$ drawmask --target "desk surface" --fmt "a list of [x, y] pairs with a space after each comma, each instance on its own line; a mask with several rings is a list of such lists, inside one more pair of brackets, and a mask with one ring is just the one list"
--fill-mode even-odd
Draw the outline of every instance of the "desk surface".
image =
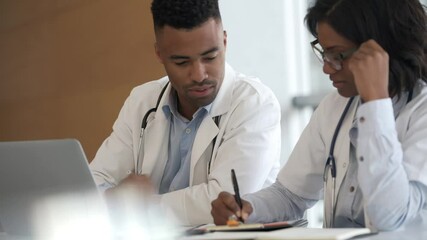
[[[380, 232], [377, 234], [354, 238], [360, 240], [385, 240], [383, 239], [392, 240], [406, 240], [427, 239], [427, 211], [424, 211], [424, 216], [421, 216], [414, 220], [413, 223], [401, 228], [394, 231], [386, 232]], [[257, 232], [252, 232], [252, 236], [249, 232], [235, 232], [231, 235], [223, 237], [230, 239], [250, 239], [255, 238], [258, 233], [265, 237], [261, 232], [255, 233]], [[181, 240], [209, 239], [209, 235], [203, 235], [205, 238], [201, 236], [183, 237]], [[279, 231], [283, 231], [284, 237], [285, 238], [286, 229], [284, 230], [277, 230]], [[214, 238], [219, 236], [212, 237]]]
[[[392, 240], [406, 240], [423, 239], [427, 239], [427, 213], [415, 220], [413, 224], [394, 231], [386, 232], [381, 232], [377, 234], [359, 238], [356, 239], [360, 240], [385, 240], [383, 239]], [[0, 232], [0, 240], [29, 240], [29, 238], [13, 236], [8, 235]]]
[[376, 235], [372, 235], [368, 237], [361, 238], [359, 239], [368, 240], [385, 240], [383, 239], [392, 240], [410, 240], [423, 239], [427, 239], [427, 216], [419, 217], [419, 219], [416, 219], [413, 224], [411, 224], [395, 231], [385, 232], [380, 232], [380, 233]]

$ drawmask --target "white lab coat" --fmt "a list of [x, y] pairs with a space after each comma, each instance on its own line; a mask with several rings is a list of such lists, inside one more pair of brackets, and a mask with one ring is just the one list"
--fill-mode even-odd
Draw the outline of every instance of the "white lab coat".
[[[329, 152], [332, 137], [340, 117], [344, 109], [348, 99], [341, 96], [335, 91], [323, 99], [301, 136], [286, 165], [278, 175], [278, 179], [287, 189], [301, 197], [315, 200], [323, 198], [324, 194], [332, 195], [331, 188], [328, 187], [324, 193], [323, 184], [323, 178], [325, 165]], [[415, 181], [427, 185], [427, 177], [424, 173], [427, 168], [427, 163], [425, 160], [425, 154], [427, 147], [425, 140], [426, 132], [425, 127], [427, 123], [427, 88], [425, 83], [419, 82], [414, 92], [414, 98], [401, 111], [396, 121], [396, 130], [397, 136], [401, 144], [403, 152], [403, 159], [401, 160], [409, 181]], [[359, 104], [359, 97], [356, 97], [353, 102], [347, 114], [340, 130], [336, 141], [334, 153], [337, 169], [335, 199], [340, 194], [341, 186], [347, 172], [350, 158], [350, 141], [349, 132]], [[328, 213], [332, 211], [329, 207], [333, 204], [329, 202], [325, 202], [326, 210]], [[365, 210], [365, 223], [370, 228], [370, 222]], [[377, 156], [383, 158], [388, 156]]]
[[[280, 167], [279, 159], [280, 155], [280, 106], [272, 91], [256, 79], [247, 77], [234, 71], [230, 66], [226, 64], [226, 71], [224, 81], [208, 115], [203, 120], [196, 135], [191, 155], [191, 167], [189, 179], [190, 187], [161, 195], [161, 204], [171, 210], [182, 225], [191, 225], [214, 222], [210, 214], [211, 203], [221, 191], [234, 192], [230, 176], [230, 170], [234, 168], [238, 179], [241, 194], [254, 192], [274, 182]], [[135, 88], [126, 101], [113, 127], [113, 132], [102, 144], [90, 166], [97, 184], [106, 183], [115, 187], [127, 175], [129, 170], [134, 170], [138, 147], [141, 122], [144, 115], [147, 111], [155, 106], [161, 90], [168, 80], [165, 76], [160, 80], [147, 83]], [[150, 115], [143, 139], [143, 153], [142, 174], [148, 174], [157, 190], [159, 187], [168, 155], [169, 121], [165, 117], [162, 107], [166, 102], [172, 88], [169, 84], [156, 112]], [[213, 119], [216, 116], [221, 116], [218, 128]], [[211, 160], [212, 141], [217, 136]]]
[[[319, 199], [323, 197], [323, 177], [325, 165], [329, 152], [332, 137], [340, 117], [347, 103], [348, 98], [341, 97], [338, 93], [334, 92], [325, 98], [314, 113], [308, 125], [301, 136], [290, 157], [286, 165], [279, 174], [278, 179], [282, 183], [290, 190], [299, 196], [309, 199]], [[336, 189], [338, 189], [345, 175], [349, 160], [350, 140], [348, 132], [352, 125], [352, 121], [355, 115], [356, 107], [359, 100], [357, 96], [353, 101], [351, 106], [343, 122], [337, 138], [334, 150], [334, 154], [337, 166], [342, 166], [337, 170], [336, 183]]]

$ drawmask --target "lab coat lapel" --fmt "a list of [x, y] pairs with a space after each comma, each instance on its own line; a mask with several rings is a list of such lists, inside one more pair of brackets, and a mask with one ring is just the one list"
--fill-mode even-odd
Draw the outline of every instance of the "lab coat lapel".
[[165, 165], [166, 165], [168, 154], [169, 134], [170, 124], [163, 111], [162, 108], [166, 101], [166, 97], [169, 96], [170, 90], [170, 86], [169, 85], [161, 101], [158, 109], [154, 115], [153, 113], [153, 118], [149, 119], [145, 132], [143, 153], [142, 174], [150, 175], [149, 176], [156, 190], [159, 188]]
[[[201, 181], [201, 178], [206, 178], [208, 165], [213, 154], [215, 156], [217, 146], [210, 146], [216, 136], [217, 138], [216, 142], [219, 142], [224, 130], [224, 129], [220, 132], [219, 126], [217, 126], [213, 118], [219, 116], [221, 117], [220, 122], [226, 122], [227, 120], [224, 114], [228, 112], [232, 101], [234, 85], [236, 80], [236, 73], [231, 66], [226, 63], [225, 66], [225, 75], [220, 89], [213, 103], [209, 114], [205, 118], [200, 125], [193, 145], [191, 159], [190, 184]], [[197, 166], [200, 161], [206, 161], [207, 162]], [[204, 169], [200, 169], [199, 166], [206, 166]], [[209, 148], [209, 152], [205, 151]], [[205, 174], [201, 173], [202, 170]], [[212, 159], [211, 165], [213, 163]]]
[[[202, 160], [202, 156], [208, 148], [213, 149], [209, 147], [213, 140], [217, 135], [220, 129], [216, 125], [213, 119], [207, 116], [202, 122], [197, 132], [193, 146], [193, 150], [191, 156], [191, 164], [190, 179], [190, 183], [192, 183], [194, 178], [195, 170], [194, 172], [195, 167], [198, 162], [203, 160], [209, 163], [209, 159], [203, 158]], [[210, 154], [204, 155], [209, 158], [212, 155]]]
[[350, 156], [350, 141], [349, 132], [352, 126], [353, 119], [354, 119], [358, 104], [360, 98], [356, 97], [355, 98], [352, 103], [350, 111], [347, 114], [340, 130], [337, 138], [335, 150], [336, 154], [336, 175], [337, 173], [336, 180], [336, 185], [335, 198], [336, 200], [340, 189], [340, 187], [347, 172]]

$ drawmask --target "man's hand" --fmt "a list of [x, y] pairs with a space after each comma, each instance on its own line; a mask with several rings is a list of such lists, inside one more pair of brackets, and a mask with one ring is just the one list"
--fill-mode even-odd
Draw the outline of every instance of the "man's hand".
[[130, 174], [115, 187], [106, 190], [104, 194], [107, 203], [111, 221], [118, 232], [125, 231], [130, 227], [134, 225], [139, 226], [143, 226], [152, 217], [153, 209], [157, 209], [155, 204], [158, 203], [158, 195], [156, 195], [150, 179], [147, 175], [140, 175]]
[[141, 175], [129, 174], [125, 179], [121, 181], [119, 185], [116, 187], [110, 190], [126, 189], [124, 188], [129, 189], [145, 194], [154, 194], [154, 189], [151, 182], [150, 178], [146, 175]]
[[[123, 205], [131, 203], [150, 203], [155, 192], [150, 179], [147, 175], [139, 175], [131, 174], [120, 182], [118, 186], [105, 190], [105, 196], [107, 200], [109, 207], [115, 209], [120, 210], [121, 208], [128, 207]], [[131, 207], [137, 207], [136, 205]]]
[[389, 57], [387, 52], [374, 40], [369, 40], [361, 44], [361, 45], [356, 52], [355, 51], [349, 60], [349, 69], [353, 74], [354, 79], [357, 90], [363, 102], [367, 102], [373, 100], [387, 98], [389, 97], [388, 89], [389, 79]]
[[214, 223], [217, 225], [226, 225], [227, 221], [230, 216], [234, 215], [238, 217], [243, 219], [245, 222], [251, 213], [252, 213], [253, 209], [250, 203], [242, 199], [242, 210], [239, 206], [235, 200], [234, 195], [227, 192], [221, 192], [216, 200], [212, 201], [211, 205], [212, 207], [211, 214], [214, 219]]

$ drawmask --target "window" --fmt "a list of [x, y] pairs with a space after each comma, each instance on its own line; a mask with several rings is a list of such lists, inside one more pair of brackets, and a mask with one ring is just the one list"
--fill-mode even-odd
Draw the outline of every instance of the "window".
[[[293, 106], [292, 100], [295, 96], [306, 95], [328, 88], [329, 81], [322, 82], [318, 80], [318, 76], [325, 76], [322, 72], [321, 66], [311, 51], [310, 42], [313, 38], [308, 33], [303, 21], [308, 5], [308, 1], [294, 0], [239, 0], [227, 1], [223, 0], [220, 4], [224, 27], [228, 35], [227, 60], [236, 70], [245, 74], [259, 77], [261, 81], [270, 87], [276, 95], [282, 108], [282, 153], [281, 158], [284, 164], [310, 117], [313, 110], [311, 107], [297, 108]], [[312, 227], [322, 227], [322, 204], [320, 203], [308, 211], [307, 216]]]

